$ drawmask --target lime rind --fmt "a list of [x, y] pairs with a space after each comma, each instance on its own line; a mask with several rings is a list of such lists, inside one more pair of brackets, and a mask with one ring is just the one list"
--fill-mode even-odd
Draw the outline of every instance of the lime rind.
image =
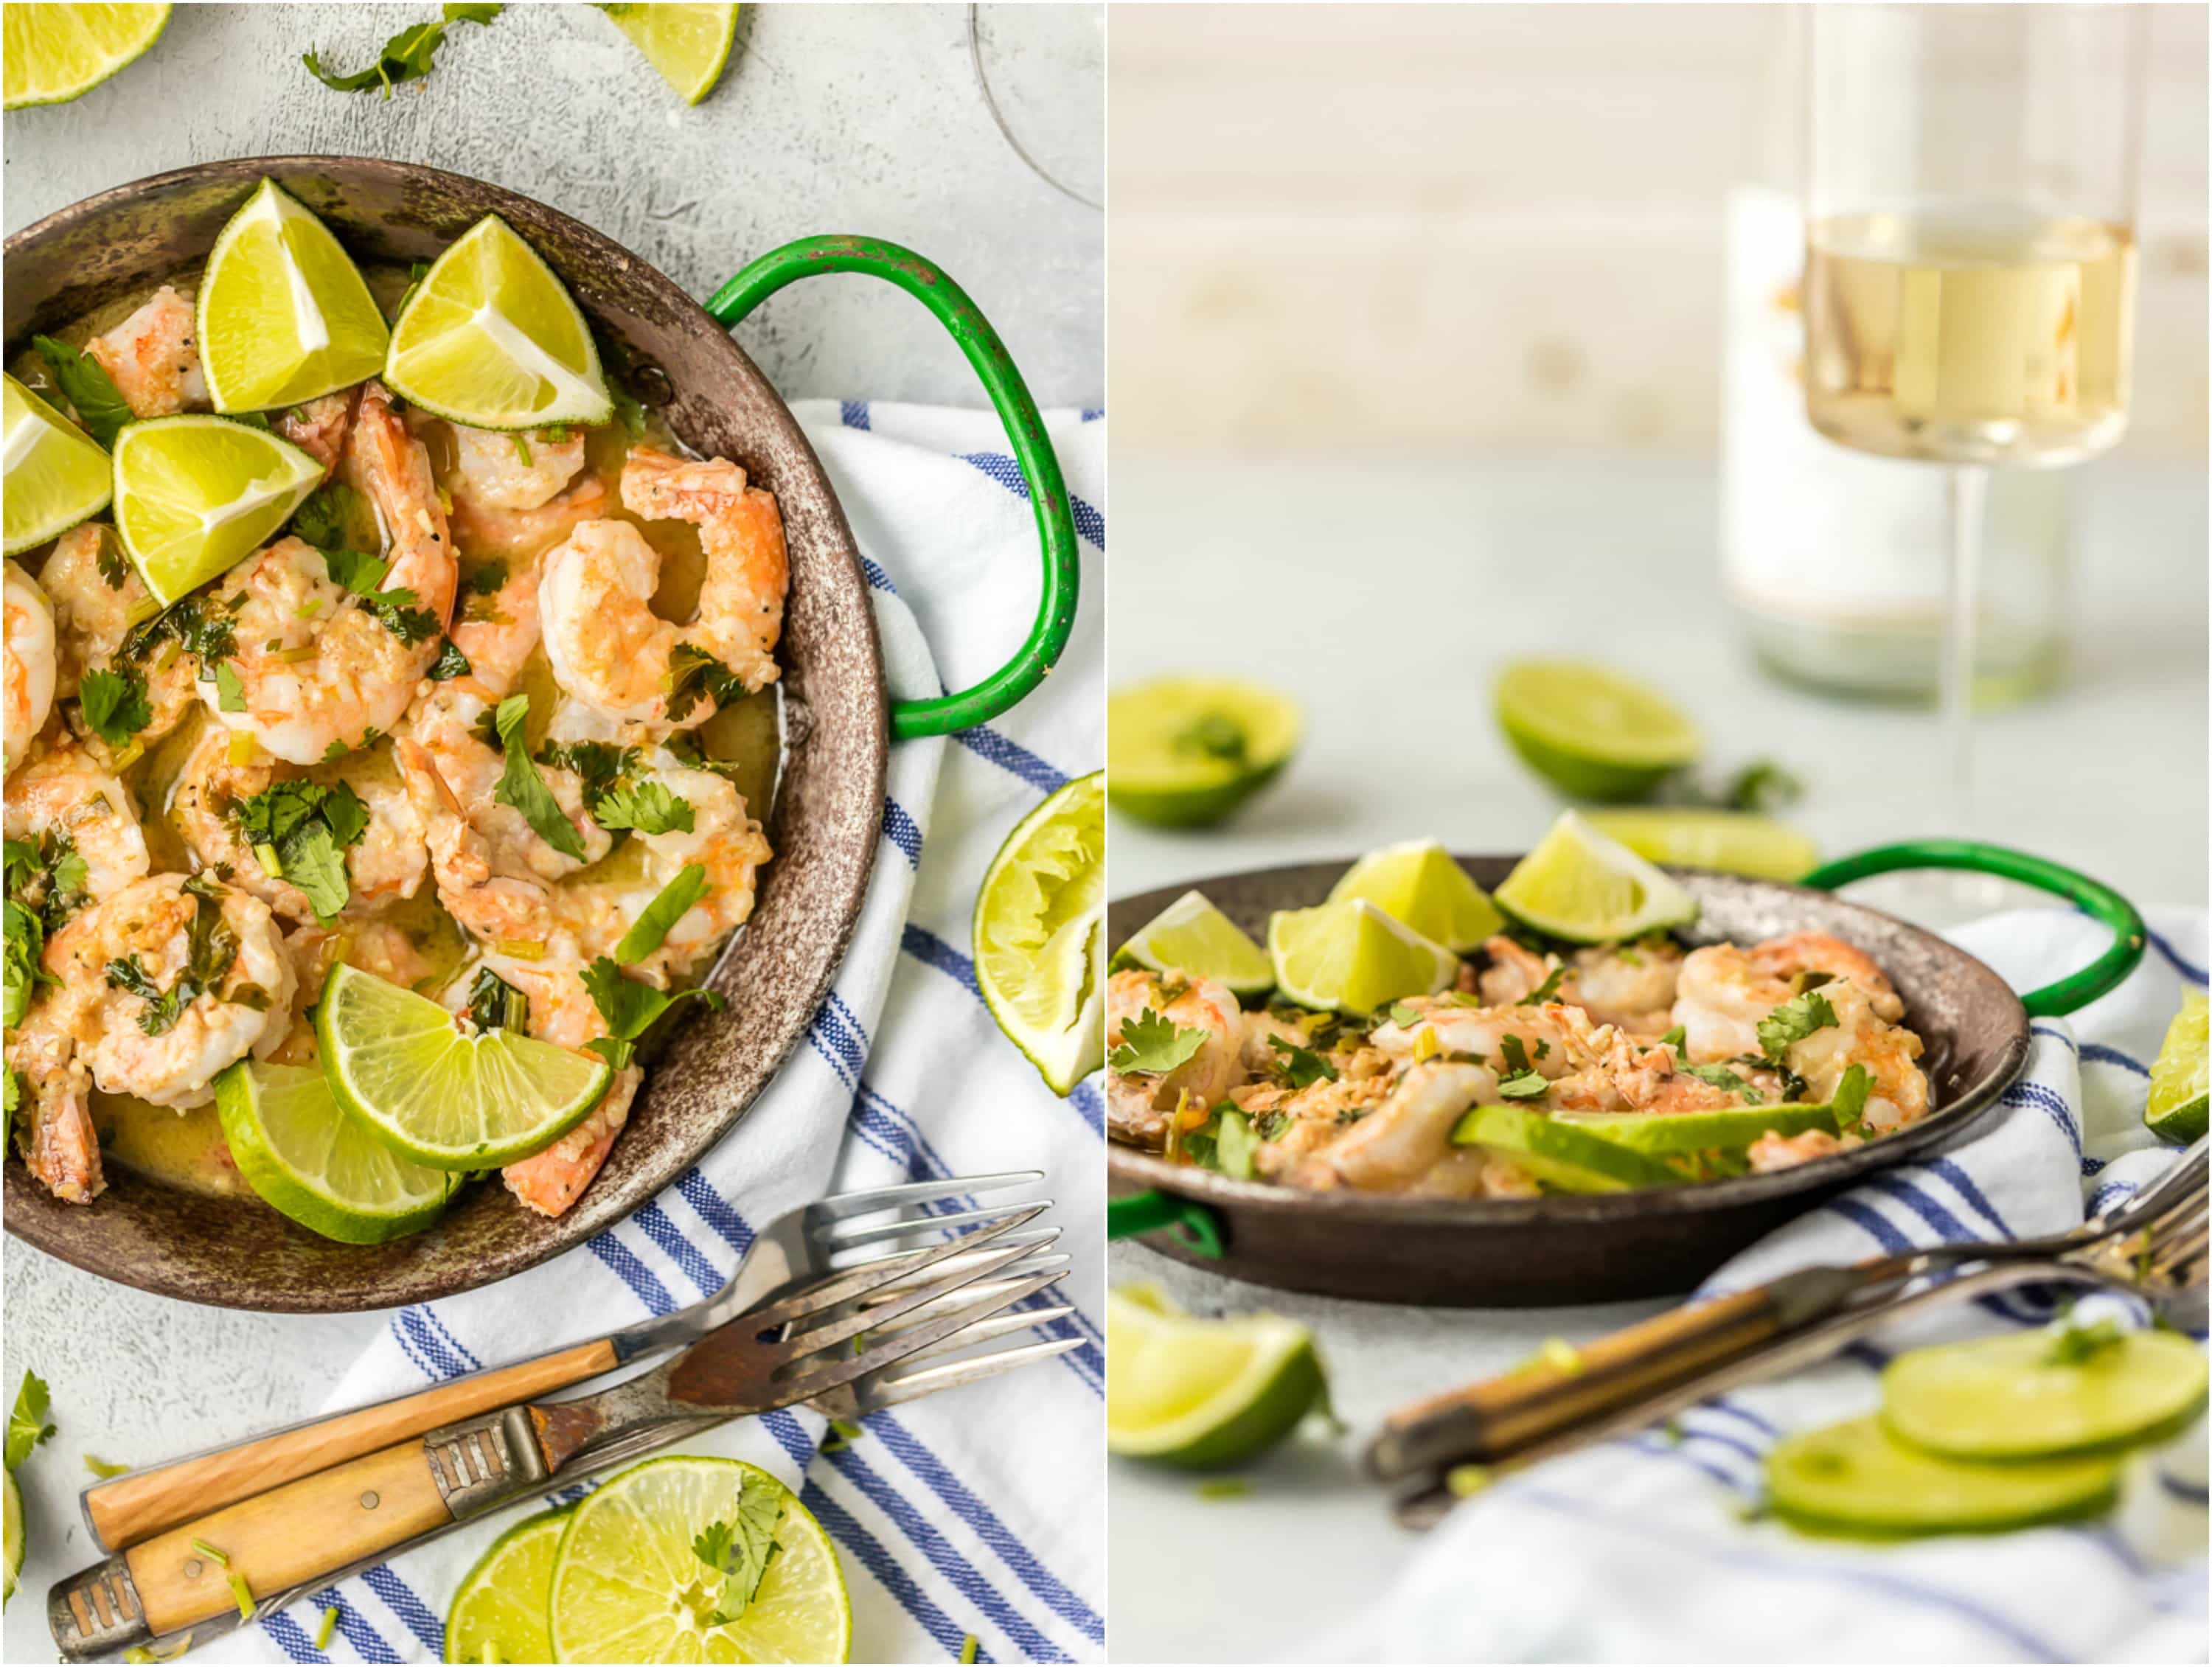
[[555, 1558], [570, 1510], [565, 1507], [532, 1516], [500, 1534], [466, 1574], [452, 1600], [446, 1621], [443, 1659], [448, 1663], [478, 1663], [492, 1660], [508, 1663], [550, 1662], [553, 1659], [547, 1615]]
[[690, 105], [696, 106], [712, 90], [726, 67], [732, 47], [739, 9], [738, 4], [615, 4], [605, 8], [611, 20], [637, 47], [663, 79]]
[[1138, 820], [1161, 826], [1196, 827], [1218, 822], [1275, 777], [1296, 751], [1303, 722], [1297, 704], [1271, 689], [1229, 678], [1162, 678], [1115, 691], [1109, 698], [1108, 794], [1115, 808]]
[[112, 498], [113, 479], [109, 454], [47, 401], [10, 374], [4, 375], [4, 554], [12, 556], [54, 538], [106, 508]]
[[[323, 465], [302, 449], [264, 429], [222, 416], [191, 414], [140, 420], [125, 425], [116, 436], [112, 457], [114, 517], [120, 540], [155, 601], [164, 607], [223, 573], [266, 544], [323, 480]], [[195, 477], [228, 476], [232, 495], [218, 502], [195, 484]]]
[[1278, 910], [1269, 920], [1268, 948], [1276, 984], [1288, 1000], [1310, 1008], [1358, 1013], [1376, 1013], [1393, 1001], [1437, 993], [1453, 982], [1460, 966], [1458, 957], [1365, 900], [1354, 898], [1300, 910]]
[[1241, 998], [1254, 999], [1273, 989], [1274, 975], [1268, 954], [1198, 891], [1193, 889], [1174, 901], [1122, 945], [1113, 958], [1115, 970], [1132, 965], [1161, 975], [1174, 973], [1218, 983]]
[[1809, 1131], [1838, 1132], [1834, 1108], [1827, 1104], [1783, 1104], [1769, 1106], [1747, 1106], [1681, 1113], [1553, 1111], [1550, 1116], [1554, 1125], [1572, 1128], [1647, 1155], [1670, 1154], [1746, 1147], [1768, 1132], [1787, 1138]]
[[1601, 834], [1577, 812], [1566, 811], [1497, 889], [1493, 900], [1507, 915], [1535, 931], [1570, 943], [1595, 944], [1623, 940], [1692, 923], [1699, 912], [1696, 900], [1681, 885], [1625, 846]]
[[2107, 1508], [2118, 1494], [2118, 1461], [2102, 1457], [2038, 1459], [1998, 1463], [1958, 1459], [1927, 1451], [1896, 1439], [1881, 1417], [1870, 1415], [1786, 1438], [1771, 1449], [1765, 1465], [1769, 1497], [1778, 1516], [1807, 1531], [1859, 1537], [1889, 1537], [1939, 1533], [2001, 1531], [2077, 1518]]
[[1156, 1292], [1140, 1288], [1110, 1292], [1109, 1296], [1107, 1445], [1113, 1453], [1198, 1470], [1245, 1462], [1283, 1439], [1325, 1397], [1325, 1377], [1308, 1327], [1264, 1311], [1207, 1321], [1184, 1314]]
[[1510, 743], [1533, 769], [1574, 796], [1607, 801], [1632, 799], [1650, 792], [1669, 773], [1695, 760], [1701, 745], [1696, 727], [1657, 691], [1597, 666], [1570, 661], [1533, 660], [1512, 663], [1502, 672], [1495, 687], [1495, 712]]
[[[69, 102], [106, 82], [150, 49], [164, 30], [172, 9], [168, 3], [150, 4], [11, 4], [4, 7], [7, 87], [0, 105], [8, 110]], [[33, 85], [28, 67], [56, 56], [50, 43], [34, 40], [33, 31], [50, 31], [65, 26], [75, 32], [73, 62], [58, 78], [48, 77]], [[94, 25], [100, 25], [107, 40], [94, 40]]]
[[0, 1515], [0, 1535], [4, 1535], [4, 1547], [0, 1547], [0, 1574], [4, 1574], [4, 1587], [0, 1587], [0, 1601], [11, 1597], [19, 1581], [26, 1548], [26, 1527], [21, 1494], [11, 1470], [4, 1475], [4, 1513]]
[[986, 873], [971, 921], [977, 984], [1000, 1031], [1030, 1059], [1054, 1092], [1064, 1096], [1104, 1063], [1103, 930], [1105, 862], [1103, 771], [1067, 782], [1023, 819], [1009, 834]]
[[2151, 1072], [2145, 1115], [2146, 1126], [2161, 1140], [2186, 1145], [2205, 1135], [2212, 1115], [2212, 1074], [2208, 1074], [2208, 1001], [2203, 992], [2185, 990], [2182, 1007], [2170, 1024]]
[[1787, 882], [1798, 881], [1819, 863], [1818, 848], [1807, 837], [1771, 818], [1749, 812], [1689, 806], [1593, 810], [1585, 814], [1590, 826], [1655, 864], [1729, 873]]
[[1917, 1448], [1959, 1458], [2010, 1461], [2108, 1451], [2144, 1443], [2191, 1421], [2205, 1404], [2208, 1378], [2205, 1358], [2198, 1344], [2174, 1333], [2147, 1329], [2130, 1332], [2075, 1360], [2059, 1358], [2054, 1330], [2039, 1329], [1917, 1349], [1897, 1356], [1882, 1372], [1883, 1421], [1892, 1434]]
[[261, 1064], [245, 1060], [224, 1070], [214, 1081], [218, 1114], [228, 1148], [240, 1175], [262, 1199], [287, 1217], [326, 1238], [359, 1245], [382, 1243], [422, 1231], [440, 1219], [455, 1183], [451, 1173], [410, 1163], [339, 1104], [319, 1068]]
[[1504, 919], [1488, 895], [1479, 887], [1437, 841], [1424, 839], [1383, 848], [1360, 859], [1339, 879], [1329, 894], [1329, 902], [1362, 897], [1419, 933], [1459, 954], [1470, 953], [1502, 928]]
[[1517, 1165], [1555, 1190], [1580, 1194], [1608, 1193], [1666, 1185], [1680, 1177], [1632, 1148], [1521, 1107], [1499, 1104], [1476, 1106], [1462, 1116], [1451, 1135], [1453, 1144], [1477, 1146]]

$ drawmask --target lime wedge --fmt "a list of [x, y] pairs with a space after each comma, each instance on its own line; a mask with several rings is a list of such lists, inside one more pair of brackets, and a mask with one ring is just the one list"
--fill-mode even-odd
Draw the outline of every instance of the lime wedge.
[[1288, 1435], [1326, 1396], [1324, 1373], [1308, 1327], [1264, 1311], [1215, 1319], [1195, 1318], [1173, 1305], [1154, 1287], [1140, 1286], [1109, 1292], [1107, 1351], [1107, 1444], [1109, 1452], [1194, 1469], [1218, 1468], [1249, 1460]]
[[198, 322], [202, 365], [209, 392], [217, 411], [247, 411], [296, 405], [377, 375], [383, 363], [389, 336], [383, 317], [353, 260], [319, 219], [270, 179], [264, 179], [223, 228], [213, 248], [198, 293]]
[[570, 1513], [564, 1508], [532, 1516], [501, 1534], [467, 1574], [452, 1601], [445, 1625], [445, 1661], [450, 1663], [548, 1664], [554, 1661], [547, 1612], [556, 1549]]
[[106, 508], [112, 498], [113, 480], [109, 456], [97, 443], [12, 374], [3, 376], [4, 404], [4, 484], [0, 484], [0, 515], [4, 515], [4, 554], [13, 555], [52, 538]]
[[2206, 1402], [2208, 1366], [2197, 1344], [2175, 1333], [2147, 1329], [2106, 1335], [2052, 1328], [1922, 1348], [1899, 1355], [1882, 1372], [1883, 1419], [1890, 1433], [1915, 1446], [1960, 1458], [2003, 1460], [2051, 1457], [2136, 1444], [2164, 1435], [2195, 1416]]
[[1460, 964], [1452, 952], [1364, 900], [1356, 898], [1301, 910], [1278, 911], [1269, 919], [1268, 946], [1277, 986], [1290, 1000], [1309, 1007], [1368, 1014], [1406, 996], [1434, 995], [1454, 982]]
[[284, 1215], [325, 1238], [349, 1244], [380, 1244], [422, 1230], [439, 1219], [455, 1182], [449, 1172], [414, 1165], [393, 1153], [368, 1126], [344, 1110], [332, 1096], [322, 1069], [240, 1062], [219, 1074], [215, 1082], [217, 1110], [229, 1151], [241, 1175], [258, 1195]]
[[687, 104], [696, 105], [708, 94], [723, 71], [732, 49], [739, 8], [737, 4], [633, 3], [608, 5], [603, 9]]
[[2182, 1007], [2171, 1023], [2152, 1069], [2146, 1112], [2146, 1125], [2160, 1139], [2179, 1143], [2191, 1143], [2206, 1135], [2208, 1124], [2208, 1001], [2205, 994], [2189, 989], [2184, 993]]
[[114, 517], [124, 545], [155, 600], [164, 606], [224, 572], [270, 540], [323, 478], [323, 467], [312, 455], [270, 433], [222, 417], [181, 415], [128, 423], [117, 435], [113, 451]]
[[[768, 1472], [735, 1460], [678, 1455], [649, 1461], [617, 1474], [574, 1506], [556, 1550], [548, 1606], [554, 1658], [562, 1662], [843, 1662], [849, 1655], [852, 1627], [845, 1583], [834, 1546], [800, 1500]], [[752, 1599], [734, 1621], [716, 1627], [706, 1624], [723, 1591], [721, 1579], [695, 1553], [695, 1541], [717, 1522], [738, 1530], [741, 1494], [765, 1488], [781, 1507], [773, 1528], [775, 1548]]]
[[1103, 773], [1097, 772], [1064, 785], [1013, 828], [987, 870], [971, 922], [979, 989], [1002, 1031], [1030, 1059], [1055, 1092], [1065, 1096], [1103, 1063], [1103, 931], [1105, 875]]
[[520, 429], [558, 423], [604, 423], [613, 413], [595, 342], [584, 315], [552, 269], [496, 215], [486, 216], [442, 253], [416, 288], [392, 325], [384, 379], [396, 392], [452, 421], [483, 429]]
[[4, 9], [4, 108], [64, 102], [82, 95], [142, 55], [161, 34], [172, 9], [169, 4], [15, 4], [5, 5]]
[[11, 1597], [17, 1585], [25, 1554], [25, 1524], [21, 1495], [11, 1471], [4, 1475], [4, 1518], [0, 1519], [0, 1528], [4, 1528], [4, 1589], [0, 1591], [0, 1601]]
[[1770, 1498], [1778, 1517], [1808, 1531], [1876, 1536], [2013, 1529], [2087, 1514], [2109, 1505], [2118, 1490], [2118, 1463], [2106, 1457], [2018, 1461], [2002, 1464], [1956, 1459], [1921, 1451], [1895, 1439], [1878, 1417], [1868, 1416], [1787, 1438], [1771, 1449], [1765, 1465]]
[[1698, 918], [1698, 906], [1687, 890], [1632, 851], [1601, 834], [1577, 812], [1564, 812], [1536, 847], [1520, 861], [1493, 895], [1497, 904], [1510, 916], [1538, 932], [1573, 943], [1593, 944], [1622, 940], [1689, 923]]
[[1179, 972], [1189, 977], [1213, 981], [1245, 999], [1262, 995], [1274, 986], [1273, 969], [1267, 953], [1195, 889], [1175, 901], [1124, 943], [1113, 958], [1115, 968], [1137, 966], [1158, 973]]
[[1167, 826], [1200, 826], [1219, 821], [1275, 776], [1298, 746], [1302, 725], [1297, 707], [1285, 697], [1255, 684], [1224, 679], [1170, 677], [1114, 691], [1109, 701], [1109, 795], [1115, 808], [1140, 821]]
[[1526, 660], [1509, 665], [1495, 686], [1496, 715], [1510, 742], [1531, 767], [1570, 794], [1610, 802], [1638, 797], [1698, 756], [1701, 741], [1692, 724], [1662, 697], [1649, 688], [1598, 666], [1571, 661]]
[[1507, 1104], [1479, 1105], [1463, 1116], [1451, 1135], [1455, 1144], [1479, 1146], [1511, 1162], [1555, 1190], [1579, 1194], [1608, 1193], [1672, 1183], [1681, 1177], [1637, 1151], [1537, 1112]]
[[1653, 863], [1731, 873], [1784, 881], [1796, 881], [1818, 864], [1818, 849], [1803, 834], [1761, 815], [1717, 809], [1685, 807], [1593, 810], [1585, 815], [1589, 825]]
[[337, 1100], [396, 1152], [423, 1165], [447, 1171], [496, 1168], [540, 1151], [583, 1119], [606, 1091], [613, 1073], [600, 1057], [500, 1030], [466, 1035], [453, 1015], [434, 1001], [341, 963], [331, 969], [314, 1015], [325, 1072]]
[[1638, 1153], [1651, 1155], [1744, 1148], [1770, 1131], [1786, 1138], [1813, 1130], [1832, 1134], [1838, 1132], [1835, 1109], [1830, 1104], [1786, 1104], [1769, 1106], [1744, 1106], [1674, 1114], [1644, 1112], [1601, 1112], [1560, 1110], [1549, 1114], [1554, 1124], [1586, 1132]]
[[1487, 895], [1480, 889], [1437, 841], [1416, 841], [1385, 848], [1360, 859], [1336, 884], [1328, 896], [1331, 902], [1363, 897], [1418, 932], [1462, 954], [1474, 951], [1502, 927], [1504, 919]]

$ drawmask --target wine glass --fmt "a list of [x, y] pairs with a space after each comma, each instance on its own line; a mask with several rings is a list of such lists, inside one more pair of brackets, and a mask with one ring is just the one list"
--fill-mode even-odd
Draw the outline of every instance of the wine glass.
[[1030, 169], [1066, 196], [1094, 209], [1103, 209], [1105, 12], [1098, 4], [969, 4], [967, 22], [970, 60], [985, 102], [1007, 143]]

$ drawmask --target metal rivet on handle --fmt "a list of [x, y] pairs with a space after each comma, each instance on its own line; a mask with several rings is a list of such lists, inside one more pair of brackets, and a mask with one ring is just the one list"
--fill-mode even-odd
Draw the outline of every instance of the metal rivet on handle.
[[374, 1490], [366, 1491], [361, 1495], [360, 1503], [364, 1510], [372, 1510], [377, 1508], [380, 1503], [380, 1495]]

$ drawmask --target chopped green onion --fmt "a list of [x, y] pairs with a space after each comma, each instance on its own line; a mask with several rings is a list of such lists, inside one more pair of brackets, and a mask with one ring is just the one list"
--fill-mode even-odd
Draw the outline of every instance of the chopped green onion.
[[131, 1466], [105, 1461], [88, 1452], [81, 1456], [88, 1471], [104, 1480], [128, 1473]]
[[318, 1651], [327, 1650], [340, 1615], [340, 1610], [335, 1606], [328, 1606], [322, 1610], [320, 1623], [315, 1640], [315, 1646]]
[[280, 650], [275, 657], [283, 663], [295, 664], [319, 658], [319, 648], [318, 644], [312, 642]]
[[546, 942], [540, 940], [498, 940], [495, 946], [499, 952], [516, 959], [536, 960], [543, 958], [547, 950]]
[[256, 1612], [256, 1604], [245, 1578], [234, 1571], [228, 1577], [228, 1583], [238, 1608], [241, 1621], [251, 1621]]
[[963, 1665], [976, 1663], [979, 1649], [979, 1640], [976, 1635], [971, 1634], [964, 1635], [959, 1660]]
[[200, 1539], [195, 1538], [190, 1542], [191, 1548], [220, 1567], [228, 1568], [229, 1560], [227, 1554]]
[[283, 872], [278, 853], [273, 844], [264, 842], [256, 844], [252, 849], [257, 861], [265, 874], [271, 878], [280, 878]]

